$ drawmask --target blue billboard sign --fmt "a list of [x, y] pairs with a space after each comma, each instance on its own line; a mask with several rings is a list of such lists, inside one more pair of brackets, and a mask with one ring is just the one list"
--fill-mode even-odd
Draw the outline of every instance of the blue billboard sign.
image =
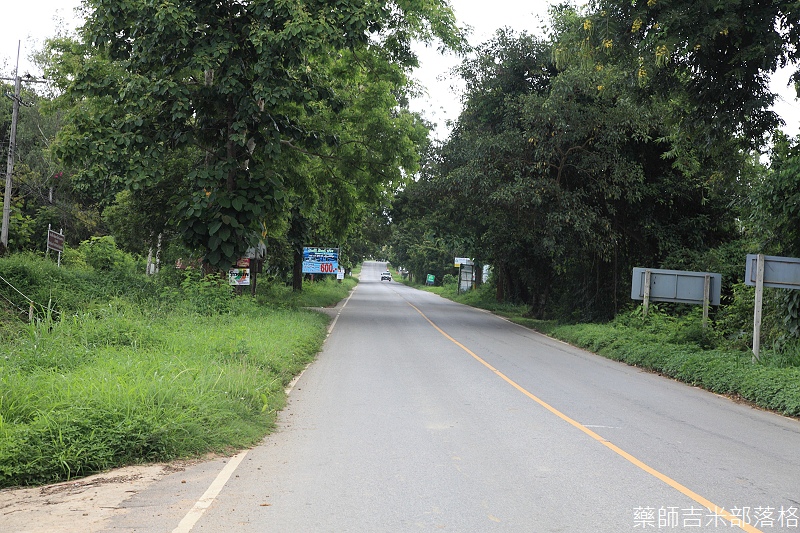
[[339, 268], [338, 260], [339, 254], [339, 248], [303, 247], [303, 253], [302, 272], [313, 274], [336, 274]]

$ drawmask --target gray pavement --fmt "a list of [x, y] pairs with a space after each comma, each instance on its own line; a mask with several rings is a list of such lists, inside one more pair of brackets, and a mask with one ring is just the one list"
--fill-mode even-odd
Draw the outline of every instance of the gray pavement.
[[[800, 423], [572, 348], [493, 316], [393, 282], [379, 281], [384, 263], [366, 263], [359, 284], [339, 316], [321, 354], [297, 382], [280, 417], [278, 430], [246, 455], [214, 500], [189, 530], [261, 532], [305, 531], [356, 532], [433, 531], [611, 532], [665, 529], [695, 531], [737, 530], [703, 506], [709, 504], [724, 507], [730, 515], [743, 517], [741, 531], [800, 531]], [[112, 531], [173, 531], [217, 476], [226, 462], [219, 459], [171, 476], [127, 501], [128, 513], [109, 524]]]

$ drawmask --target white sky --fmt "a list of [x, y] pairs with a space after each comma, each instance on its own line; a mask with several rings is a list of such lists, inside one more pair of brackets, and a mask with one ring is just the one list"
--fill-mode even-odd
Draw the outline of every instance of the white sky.
[[74, 28], [79, 22], [74, 15], [74, 8], [80, 5], [80, 0], [5, 0], [0, 12], [0, 73], [5, 77], [13, 75], [17, 54], [18, 44], [21, 40], [20, 63], [20, 74], [29, 73], [34, 76], [40, 73], [29, 59], [30, 55], [43, 44], [44, 39], [54, 36], [59, 28]]
[[[17, 53], [17, 43], [21, 40], [20, 72], [37, 75], [38, 71], [28, 59], [33, 51], [40, 47], [45, 38], [55, 35], [59, 28], [73, 29], [80, 21], [74, 17], [74, 9], [80, 5], [80, 0], [5, 0], [4, 5], [0, 10], [0, 74], [5, 77], [12, 75]], [[540, 34], [542, 25], [547, 19], [548, 0], [451, 0], [460, 26], [468, 25], [473, 28], [470, 44], [476, 45], [489, 39], [498, 28], [506, 26], [518, 31], [526, 30], [530, 33]], [[445, 126], [446, 120], [455, 120], [461, 110], [458, 83], [453, 90], [454, 80], [446, 76], [449, 69], [458, 64], [459, 60], [452, 56], [440, 57], [435, 49], [418, 48], [422, 67], [415, 72], [415, 76], [427, 89], [428, 97], [412, 102], [413, 109], [423, 112], [427, 119], [438, 125], [435, 133], [438, 138], [445, 138], [449, 130]], [[773, 79], [772, 89], [781, 95], [781, 100], [775, 109], [786, 121], [785, 131], [792, 136], [800, 133], [800, 104], [795, 97], [793, 89], [786, 88], [791, 71], [779, 72]]]

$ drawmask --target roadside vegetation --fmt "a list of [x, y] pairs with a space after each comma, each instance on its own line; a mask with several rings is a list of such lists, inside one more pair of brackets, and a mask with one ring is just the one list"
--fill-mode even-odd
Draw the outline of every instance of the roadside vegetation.
[[[779, 67], [800, 62], [800, 4], [787, 2], [593, 0], [579, 7], [567, 2], [554, 6], [542, 34], [502, 30], [470, 50], [447, 1], [391, 3], [391, 9], [345, 0], [333, 11], [323, 2], [275, 2], [271, 17], [263, 17], [263, 2], [234, 2], [235, 9], [221, 10], [208, 3], [147, 3], [86, 0], [83, 29], [47, 40], [37, 59], [49, 85], [25, 88], [15, 143], [15, 163], [7, 240], [0, 245], [0, 319], [0, 486], [56, 481], [122, 464], [234, 449], [257, 442], [273, 422], [285, 383], [312, 358], [322, 341], [326, 318], [305, 308], [327, 306], [344, 296], [352, 283], [303, 282], [302, 246], [337, 244], [339, 265], [350, 268], [366, 257], [385, 257], [418, 283], [433, 275], [440, 294], [483, 308], [601, 354], [799, 417], [800, 291], [770, 291], [765, 297], [761, 362], [750, 362], [753, 292], [742, 284], [746, 253], [800, 257], [800, 138], [783, 134], [768, 79]], [[464, 83], [462, 112], [441, 144], [430, 139], [431, 123], [406, 105], [414, 92], [415, 40], [464, 55], [456, 73]], [[635, 266], [721, 273], [723, 303], [703, 330], [696, 309], [663, 304], [644, 317], [630, 301], [631, 271]], [[234, 298], [226, 281], [202, 272], [225, 271], [253, 250], [269, 250], [256, 296]], [[492, 267], [490, 282], [477, 291], [455, 296], [454, 256]], [[50, 229], [60, 228], [67, 246], [61, 270], [40, 256]], [[14, 115], [10, 98], [0, 100], [0, 132], [10, 132]], [[165, 268], [146, 278], [143, 257], [196, 268]]]
[[[758, 362], [753, 362], [748, 342], [752, 332], [752, 292], [741, 286], [739, 296], [740, 301], [718, 311], [707, 328], [702, 328], [701, 309], [685, 306], [669, 305], [651, 306], [647, 316], [643, 316], [641, 306], [632, 305], [610, 322], [571, 324], [556, 320], [531, 319], [529, 306], [497, 302], [492, 284], [485, 284], [474, 290], [458, 293], [455, 276], [448, 275], [441, 286], [417, 287], [464, 304], [488, 310], [511, 321], [603, 356], [664, 375], [695, 386], [789, 416], [800, 417], [800, 344], [782, 334], [779, 317], [781, 294], [775, 295], [767, 302], [765, 337], [769, 341]], [[745, 330], [749, 322], [751, 330]]]
[[[153, 277], [144, 276], [144, 265], [113, 247], [107, 246], [116, 260], [99, 269], [88, 265], [99, 259], [89, 248], [69, 252], [64, 268], [35, 254], [17, 254], [0, 259], [2, 313], [0, 320], [0, 487], [49, 483], [82, 476], [123, 465], [228, 452], [253, 445], [269, 432], [285, 399], [284, 386], [315, 357], [324, 339], [328, 316], [306, 308], [328, 306], [342, 299], [355, 284], [355, 279], [306, 282], [301, 294], [282, 283], [262, 283], [255, 297], [234, 295], [226, 279], [200, 276], [196, 271], [168, 268]], [[27, 322], [30, 305], [23, 295], [33, 301], [33, 321]]]
[[[565, 3], [552, 7], [547, 27], [542, 34], [501, 30], [472, 50], [456, 70], [464, 85], [463, 108], [447, 139], [426, 154], [418, 178], [396, 194], [389, 213], [393, 229], [386, 257], [418, 284], [432, 276], [441, 294], [494, 312], [584, 348], [788, 415], [800, 416], [800, 291], [769, 289], [764, 294], [760, 360], [752, 363], [754, 291], [744, 284], [746, 254], [800, 258], [800, 138], [781, 131], [784, 124], [771, 108], [776, 98], [768, 83], [779, 67], [797, 64], [800, 39], [798, 5], [765, 1], [752, 10], [736, 2], [596, 0], [580, 5]], [[713, 310], [705, 330], [697, 308], [658, 303], [646, 317], [631, 299], [632, 270], [637, 267], [715, 273], [721, 276], [721, 305]], [[489, 282], [476, 291], [456, 296], [454, 258], [471, 258], [478, 269], [491, 268]]]

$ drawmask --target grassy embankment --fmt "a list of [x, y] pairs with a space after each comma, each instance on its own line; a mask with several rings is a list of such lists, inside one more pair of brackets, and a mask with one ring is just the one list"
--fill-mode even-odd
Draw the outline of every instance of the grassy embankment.
[[642, 316], [640, 307], [618, 316], [614, 321], [604, 324], [560, 324], [554, 321], [535, 320], [525, 316], [527, 307], [496, 303], [493, 292], [478, 290], [456, 295], [456, 284], [441, 287], [424, 287], [424, 289], [460, 303], [489, 310], [514, 322], [606, 357], [639, 367], [697, 386], [793, 417], [800, 417], [800, 348], [784, 347], [780, 350], [763, 350], [761, 360], [756, 363], [751, 362], [752, 354], [742, 345], [741, 332], [736, 332], [734, 341], [727, 338], [730, 333], [712, 323], [706, 331], [702, 328], [699, 308], [691, 310], [687, 316], [676, 317], [660, 312], [656, 308], [646, 317]]
[[32, 256], [0, 258], [0, 275], [38, 304], [32, 324], [11, 316], [17, 306], [26, 315], [27, 304], [0, 279], [4, 307], [0, 305], [0, 487], [54, 482], [128, 464], [198, 456], [210, 452], [224, 453], [253, 445], [268, 433], [285, 401], [284, 387], [320, 351], [329, 317], [303, 308], [330, 305], [345, 297], [356, 281], [307, 283], [301, 294], [294, 294], [288, 287], [260, 283], [257, 297], [232, 297], [229, 286], [172, 271], [150, 280], [135, 273], [130, 264], [102, 272], [86, 267], [57, 269], [53, 263]]

